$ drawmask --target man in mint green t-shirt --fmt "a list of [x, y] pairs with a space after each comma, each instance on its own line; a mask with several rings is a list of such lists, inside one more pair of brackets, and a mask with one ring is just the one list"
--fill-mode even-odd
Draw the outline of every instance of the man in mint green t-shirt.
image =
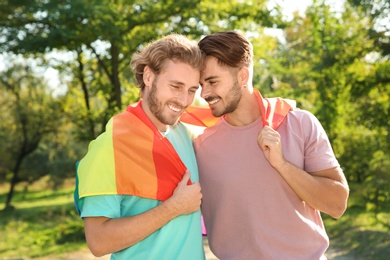
[[136, 107], [129, 106], [127, 110], [113, 117], [107, 124], [106, 131], [89, 144], [88, 152], [78, 165], [75, 198], [80, 214], [84, 221], [84, 226], [88, 247], [95, 256], [111, 254], [111, 259], [205, 259], [202, 240], [200, 207], [202, 195], [198, 181], [198, 170], [191, 138], [186, 126], [179, 122], [179, 117], [192, 102], [199, 85], [200, 70], [204, 59], [196, 43], [180, 35], [170, 35], [148, 45], [132, 58], [132, 67], [137, 78], [142, 99]]

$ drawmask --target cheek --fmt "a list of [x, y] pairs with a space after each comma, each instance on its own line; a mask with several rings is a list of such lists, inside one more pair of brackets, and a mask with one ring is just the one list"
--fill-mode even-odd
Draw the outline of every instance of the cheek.
[[193, 93], [189, 94], [187, 98], [187, 102], [190, 104], [192, 104], [195, 97], [195, 94], [191, 94]]

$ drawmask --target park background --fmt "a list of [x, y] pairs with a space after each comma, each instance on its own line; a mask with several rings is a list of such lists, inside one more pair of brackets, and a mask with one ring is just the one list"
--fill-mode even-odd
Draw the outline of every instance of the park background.
[[58, 259], [86, 249], [82, 222], [76, 214], [73, 203], [75, 164], [85, 153], [89, 142], [103, 131], [108, 119], [138, 99], [138, 88], [129, 67], [130, 56], [147, 43], [171, 32], [181, 33], [196, 41], [209, 33], [225, 30], [237, 30], [246, 34], [253, 43], [255, 55], [254, 85], [266, 97], [280, 96], [296, 100], [299, 108], [311, 111], [318, 117], [328, 134], [336, 155], [350, 184], [350, 197], [346, 213], [338, 221], [322, 214], [331, 240], [330, 248], [337, 250], [336, 259], [387, 259], [390, 254], [390, 126], [389, 122], [390, 68], [390, 0], [299, 1], [231, 0], [42, 0], [0, 0], [0, 249], [0, 259], [18, 258], [25, 259], [35, 258]]

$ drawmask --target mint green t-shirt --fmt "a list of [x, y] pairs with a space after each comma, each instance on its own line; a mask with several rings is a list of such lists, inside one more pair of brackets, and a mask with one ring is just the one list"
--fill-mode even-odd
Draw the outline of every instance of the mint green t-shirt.
[[[112, 254], [110, 259], [179, 259], [192, 260], [205, 259], [202, 239], [201, 226], [201, 217], [200, 210], [194, 213], [186, 215], [182, 215], [170, 221], [164, 226], [140, 242], [126, 249]], [[103, 216], [110, 218], [117, 218], [136, 215], [155, 207], [162, 203], [161, 201], [134, 196], [122, 195], [101, 195], [99, 196], [90, 196], [81, 199], [79, 205], [81, 212], [81, 217]], [[183, 162], [191, 172], [191, 180], [195, 182], [199, 181], [197, 164], [190, 136], [187, 129], [183, 124], [180, 123], [175, 126], [171, 126], [168, 131], [164, 134], [172, 144]]]

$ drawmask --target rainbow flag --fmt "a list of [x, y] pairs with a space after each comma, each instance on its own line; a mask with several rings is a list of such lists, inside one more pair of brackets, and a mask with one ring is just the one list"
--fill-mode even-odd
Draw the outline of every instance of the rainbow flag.
[[163, 137], [162, 135], [147, 117], [142, 108], [142, 101], [140, 101], [136, 107], [128, 106], [127, 110], [113, 117], [108, 123], [106, 127], [106, 131], [96, 139], [90, 143], [87, 154], [77, 165], [75, 198], [76, 206], [78, 199], [83, 197], [107, 194], [125, 194], [160, 200], [164, 201], [171, 196], [178, 183], [186, 171], [186, 167], [167, 138]]
[[[167, 138], [160, 133], [143, 111], [142, 106], [142, 100], [135, 107], [130, 105], [125, 111], [111, 118], [106, 127], [106, 131], [89, 144], [87, 155], [77, 163], [76, 176], [75, 203], [78, 210], [78, 200], [83, 197], [89, 196], [115, 194], [124, 195], [131, 195], [164, 201], [169, 198], [186, 171], [186, 167]], [[291, 109], [295, 107], [295, 101], [278, 98], [263, 98], [257, 89], [255, 93], [263, 120], [263, 125], [269, 125], [276, 129]], [[192, 106], [182, 115], [180, 120], [185, 123], [206, 127], [214, 124], [220, 119], [213, 116], [210, 109]]]
[[[296, 103], [294, 100], [284, 99], [278, 97], [274, 98], [263, 98], [258, 90], [254, 88], [254, 93], [258, 103], [264, 126], [270, 126], [276, 130], [280, 125], [286, 116], [288, 112], [296, 107]], [[190, 106], [181, 117], [180, 121], [190, 124], [194, 125], [207, 127], [215, 124], [219, 119], [219, 118], [213, 116], [210, 108]]]
[[280, 125], [290, 110], [296, 109], [296, 100], [285, 99], [277, 97], [273, 98], [263, 98], [260, 93], [256, 88], [255, 93], [260, 110], [261, 116], [262, 116], [263, 126], [269, 126], [276, 130]]

